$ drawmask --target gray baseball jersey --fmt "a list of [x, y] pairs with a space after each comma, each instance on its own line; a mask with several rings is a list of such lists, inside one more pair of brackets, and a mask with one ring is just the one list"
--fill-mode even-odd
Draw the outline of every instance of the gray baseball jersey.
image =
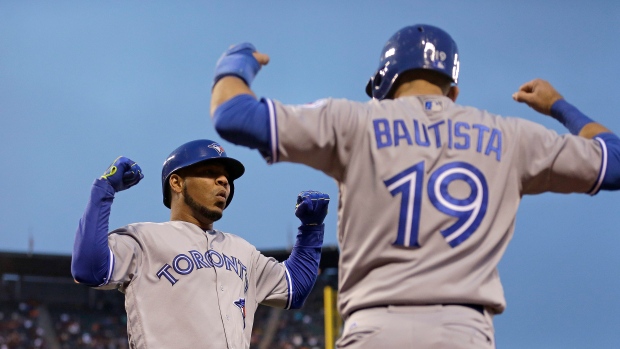
[[596, 193], [604, 170], [604, 143], [570, 135], [561, 135], [538, 124], [522, 119], [496, 116], [482, 110], [461, 106], [442, 96], [413, 96], [392, 100], [361, 102], [327, 99], [306, 105], [292, 106], [268, 100], [271, 128], [272, 162], [286, 161], [306, 164], [334, 178], [339, 185], [338, 240], [341, 249], [339, 277], [339, 310], [345, 318], [355, 310], [376, 306], [459, 303], [481, 304], [496, 315], [505, 309], [505, 298], [496, 267], [513, 233], [516, 214], [522, 195], [546, 192], [568, 192]]
[[161, 223], [138, 223], [129, 225], [113, 231], [108, 235], [108, 243], [113, 255], [113, 271], [108, 284], [99, 288], [106, 289], [117, 288], [125, 294], [125, 304], [127, 312], [129, 341], [132, 348], [249, 348], [255, 311], [259, 303], [277, 307], [286, 308], [290, 299], [286, 267], [274, 259], [264, 256], [249, 243], [240, 237], [215, 230], [206, 232], [193, 224], [180, 221]]

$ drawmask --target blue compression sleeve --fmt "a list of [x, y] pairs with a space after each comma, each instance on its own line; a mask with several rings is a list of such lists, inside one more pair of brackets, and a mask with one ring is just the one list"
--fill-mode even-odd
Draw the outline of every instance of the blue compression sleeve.
[[585, 125], [594, 121], [585, 115], [575, 107], [563, 99], [560, 99], [553, 104], [551, 108], [551, 116], [559, 121], [574, 135], [578, 135], [581, 130]]
[[602, 133], [595, 136], [594, 138], [602, 141], [604, 149], [603, 161], [607, 160], [602, 182], [600, 189], [605, 190], [620, 190], [620, 138], [616, 135], [612, 133]]
[[284, 263], [288, 270], [290, 275], [291, 283], [288, 287], [293, 291], [287, 309], [298, 309], [302, 307], [313, 287], [317, 277], [321, 254], [324, 231], [324, 224], [311, 226], [309, 225], [303, 225], [299, 227], [296, 243], [289, 257]]
[[270, 135], [269, 114], [268, 107], [265, 102], [256, 100], [253, 96], [246, 94], [241, 94], [227, 101], [219, 106], [216, 110], [213, 117], [214, 126], [219, 135], [224, 139], [234, 144], [260, 150], [262, 152], [270, 152]]
[[111, 251], [108, 246], [108, 236], [109, 218], [114, 197], [114, 190], [107, 180], [97, 179], [92, 185], [90, 198], [84, 213], [79, 223], [75, 238], [72, 256], [71, 267], [71, 271], [75, 280], [92, 287], [101, 286], [107, 283], [113, 268], [113, 257]]

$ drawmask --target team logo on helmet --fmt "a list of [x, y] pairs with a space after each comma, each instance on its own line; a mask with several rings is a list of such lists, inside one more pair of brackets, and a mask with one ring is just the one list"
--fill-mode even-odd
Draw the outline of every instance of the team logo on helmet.
[[208, 147], [213, 149], [217, 151], [220, 157], [225, 152], [223, 147], [216, 143], [214, 143], [209, 145], [208, 146]]
[[237, 299], [239, 300], [234, 301], [234, 303], [240, 310], [242, 315], [243, 321], [243, 327], [245, 328], [246, 309], [245, 306], [245, 299], [243, 298]]
[[424, 49], [424, 54], [425, 60], [433, 66], [437, 67], [441, 69], [445, 69], [444, 61], [446, 60], [446, 53], [442, 51], [437, 50], [434, 44], [430, 42], [426, 42]]

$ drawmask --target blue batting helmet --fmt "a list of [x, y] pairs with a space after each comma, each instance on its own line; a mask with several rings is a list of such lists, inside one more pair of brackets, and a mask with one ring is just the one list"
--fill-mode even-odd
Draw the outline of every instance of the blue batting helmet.
[[418, 69], [429, 69], [440, 73], [450, 78], [455, 85], [458, 81], [459, 69], [459, 61], [457, 45], [448, 33], [439, 28], [428, 25], [419, 24], [406, 27], [395, 33], [385, 44], [381, 54], [379, 67], [376, 72], [370, 79], [366, 87], [366, 92], [370, 97], [380, 100], [385, 99], [388, 95], [399, 75], [409, 70]]
[[170, 201], [169, 178], [173, 173], [181, 169], [203, 162], [217, 162], [223, 164], [229, 176], [230, 193], [227, 200], [226, 207], [228, 207], [233, 197], [234, 191], [234, 180], [242, 176], [245, 170], [244, 166], [238, 160], [228, 157], [223, 147], [216, 142], [204, 139], [205, 140], [197, 140], [186, 143], [182, 145], [173, 151], [164, 162], [162, 170], [162, 180], [163, 202], [166, 207], [170, 208]]

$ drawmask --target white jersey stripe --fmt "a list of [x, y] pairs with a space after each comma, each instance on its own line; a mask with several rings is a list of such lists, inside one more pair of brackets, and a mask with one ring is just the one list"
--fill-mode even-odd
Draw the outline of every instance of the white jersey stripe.
[[599, 190], [606, 173], [607, 161], [608, 154], [606, 145], [603, 139], [599, 138], [601, 137], [596, 137], [595, 140], [596, 140], [600, 143], [602, 151], [602, 155], [601, 166], [598, 177], [596, 183], [593, 188], [588, 194], [591, 195], [595, 195]]
[[275, 108], [272, 100], [265, 98], [268, 108], [269, 113], [271, 144], [271, 158], [269, 163], [274, 163], [278, 162], [278, 147], [277, 126], [277, 122]]
[[100, 287], [106, 285], [110, 282], [111, 278], [114, 268], [115, 258], [114, 260], [114, 255], [111, 249], [109, 248], [110, 257], [109, 258], [109, 263], [108, 272], [106, 277], [103, 283], [97, 286], [98, 287]]
[[286, 265], [286, 262], [282, 262], [285, 268], [286, 279], [289, 287], [288, 288], [288, 298], [285, 309], [290, 309], [292, 304], [293, 286], [292, 280], [288, 269]]

